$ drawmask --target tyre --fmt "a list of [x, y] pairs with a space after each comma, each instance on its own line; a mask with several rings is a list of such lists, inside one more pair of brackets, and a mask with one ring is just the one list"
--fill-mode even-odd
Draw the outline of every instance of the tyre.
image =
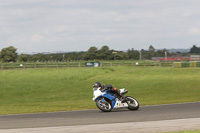
[[126, 97], [126, 102], [128, 105], [128, 109], [131, 110], [138, 110], [139, 109], [139, 105], [138, 101], [134, 98], [129, 96]]
[[110, 102], [109, 102], [105, 100], [104, 101], [103, 103], [102, 99], [98, 99], [97, 101], [96, 99], [96, 105], [101, 111], [106, 112], [110, 112], [112, 110]]

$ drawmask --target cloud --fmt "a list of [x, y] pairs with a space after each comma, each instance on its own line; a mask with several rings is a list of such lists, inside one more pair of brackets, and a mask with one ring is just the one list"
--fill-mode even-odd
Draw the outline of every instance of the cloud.
[[43, 35], [37, 34], [36, 34], [31, 37], [31, 41], [35, 42], [36, 41], [41, 41], [42, 38], [43, 40]]
[[33, 51], [53, 51], [66, 49], [66, 51], [83, 50], [87, 50], [94, 43], [98, 48], [105, 44], [109, 45], [113, 49], [123, 50], [128, 48], [143, 49], [148, 48], [149, 44], [156, 45], [157, 48], [188, 47], [188, 43], [192, 43], [194, 41], [198, 42], [200, 40], [196, 35], [200, 35], [200, 30], [199, 26], [200, 20], [200, 11], [199, 7], [200, 1], [194, 0], [150, 0], [152, 1], [146, 0], [141, 1], [135, 0], [127, 0], [123, 1], [115, 0], [63, 0], [56, 1], [50, 0], [8, 0], [10, 1], [0, 0], [0, 49], [7, 45], [13, 45], [20, 48], [17, 50], [27, 52], [31, 50], [27, 48], [27, 44], [31, 49]]
[[196, 35], [200, 35], [200, 28], [194, 27], [193, 27], [188, 30], [189, 32], [189, 34]]

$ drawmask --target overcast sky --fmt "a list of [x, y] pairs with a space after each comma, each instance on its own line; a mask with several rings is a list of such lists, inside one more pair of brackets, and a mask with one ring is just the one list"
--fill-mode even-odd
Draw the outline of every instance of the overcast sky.
[[17, 52], [40, 52], [63, 51], [87, 51], [91, 46], [95, 46], [100, 49], [103, 45], [107, 45], [110, 49], [121, 50], [125, 50], [132, 48], [139, 50], [142, 49], [147, 49], [152, 44], [156, 49], [165, 48], [190, 48], [194, 45], [200, 46], [200, 0], [0, 0], [0, 49], [10, 46], [14, 46], [18, 49]]

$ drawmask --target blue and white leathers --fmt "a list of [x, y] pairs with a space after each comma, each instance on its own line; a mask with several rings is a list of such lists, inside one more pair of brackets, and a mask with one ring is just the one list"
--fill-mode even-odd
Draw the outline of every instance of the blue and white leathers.
[[[101, 89], [100, 87], [96, 89], [93, 89], [93, 101], [97, 102], [100, 101], [98, 105], [103, 105], [101, 106], [106, 108], [104, 109], [111, 109], [120, 108], [124, 108], [122, 107], [127, 108], [128, 106], [128, 104], [126, 103], [121, 103], [121, 102], [117, 97], [112, 91], [106, 90], [103, 92], [99, 89]], [[120, 92], [122, 92], [126, 89], [120, 89]], [[109, 104], [105, 104], [107, 103], [109, 102]]]

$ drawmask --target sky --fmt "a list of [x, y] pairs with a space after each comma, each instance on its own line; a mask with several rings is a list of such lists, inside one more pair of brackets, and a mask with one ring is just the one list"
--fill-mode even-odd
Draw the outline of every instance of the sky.
[[157, 49], [169, 48], [191, 48], [193, 45], [200, 46], [200, 0], [0, 0], [0, 49], [10, 46], [17, 48], [17, 52], [42, 52], [65, 51], [87, 51], [90, 47], [94, 46], [99, 49], [106, 44], [110, 49], [119, 50], [127, 50], [133, 48], [137, 50], [148, 49], [151, 44]]

